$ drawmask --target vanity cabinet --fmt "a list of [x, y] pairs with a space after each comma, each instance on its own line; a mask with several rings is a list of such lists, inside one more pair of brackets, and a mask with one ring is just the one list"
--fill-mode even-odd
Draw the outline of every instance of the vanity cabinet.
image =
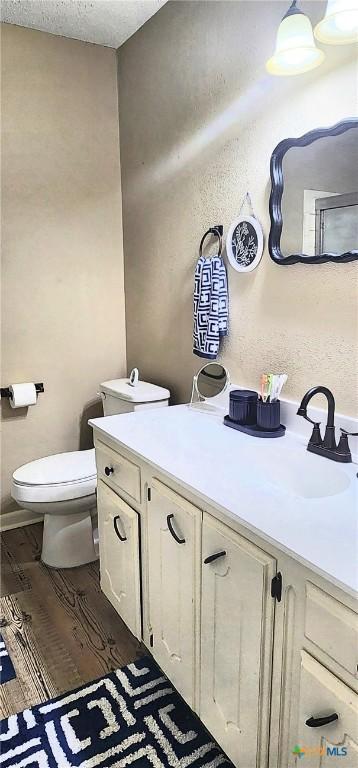
[[139, 515], [100, 479], [97, 493], [99, 516], [100, 575], [101, 581], [101, 588], [125, 623], [137, 638], [141, 638], [141, 607], [140, 584], [139, 529]]
[[159, 665], [191, 707], [195, 708], [197, 664], [197, 654], [200, 588], [200, 557], [201, 511], [157, 480], [153, 480], [149, 491], [148, 514], [147, 522], [148, 552], [149, 622], [151, 630], [150, 644], [153, 655]]
[[[143, 641], [165, 674], [199, 717], [237, 768], [296, 768], [300, 764], [299, 749], [305, 750], [312, 768], [332, 768], [339, 765], [358, 767], [358, 621], [355, 597], [260, 536], [259, 531], [249, 531], [235, 516], [186, 488], [129, 451], [104, 444], [96, 438], [101, 588], [134, 635]], [[331, 721], [315, 721], [337, 714]]]
[[[204, 512], [202, 544], [201, 662], [200, 715], [201, 719], [235, 765], [267, 767], [270, 700], [270, 689], [274, 612], [274, 602], [270, 593], [271, 581], [275, 573], [275, 560], [258, 547], [209, 515]], [[257, 753], [257, 763], [253, 758]]]

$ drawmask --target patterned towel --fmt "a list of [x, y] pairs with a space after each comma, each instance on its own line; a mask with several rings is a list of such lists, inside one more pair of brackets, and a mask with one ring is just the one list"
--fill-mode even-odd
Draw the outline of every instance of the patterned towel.
[[201, 256], [196, 264], [194, 291], [194, 319], [193, 342], [193, 353], [201, 357], [209, 359], [216, 359], [219, 351], [220, 338], [228, 334], [228, 291], [226, 267], [221, 257], [217, 256], [206, 258]]

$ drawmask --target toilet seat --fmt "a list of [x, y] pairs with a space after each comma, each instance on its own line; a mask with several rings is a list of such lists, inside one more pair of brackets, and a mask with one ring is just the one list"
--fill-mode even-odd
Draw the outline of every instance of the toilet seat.
[[53, 502], [69, 500], [88, 496], [95, 493], [97, 482], [95, 456], [95, 449], [90, 450], [69, 452], [48, 456], [28, 463], [17, 469], [13, 474], [12, 495], [19, 503], [34, 502]]

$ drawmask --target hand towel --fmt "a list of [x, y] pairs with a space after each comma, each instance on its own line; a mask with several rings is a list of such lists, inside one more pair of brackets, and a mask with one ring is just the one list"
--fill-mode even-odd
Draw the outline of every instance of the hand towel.
[[194, 294], [194, 319], [193, 342], [193, 353], [207, 359], [216, 359], [219, 352], [220, 338], [228, 334], [228, 291], [226, 267], [220, 255], [209, 258], [201, 256], [198, 260], [195, 271]]

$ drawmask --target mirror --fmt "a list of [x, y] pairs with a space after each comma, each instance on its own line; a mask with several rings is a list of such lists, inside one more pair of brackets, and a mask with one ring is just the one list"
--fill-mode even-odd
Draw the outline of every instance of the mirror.
[[191, 401], [190, 405], [205, 410], [217, 410], [223, 407], [218, 403], [214, 405], [207, 404], [207, 401], [213, 398], [216, 398], [227, 390], [230, 382], [228, 371], [225, 367], [217, 363], [207, 363], [199, 370], [198, 374], [193, 377], [193, 383]]
[[297, 139], [286, 139], [277, 146], [271, 158], [271, 171], [272, 187], [270, 201], [271, 228], [269, 243], [270, 255], [276, 263], [283, 264], [301, 263], [346, 262], [358, 259], [358, 118], [340, 122], [332, 128], [314, 130]]
[[218, 395], [225, 390], [227, 383], [227, 370], [222, 366], [215, 363], [209, 363], [200, 370], [197, 376], [196, 384], [198, 393], [204, 400]]

